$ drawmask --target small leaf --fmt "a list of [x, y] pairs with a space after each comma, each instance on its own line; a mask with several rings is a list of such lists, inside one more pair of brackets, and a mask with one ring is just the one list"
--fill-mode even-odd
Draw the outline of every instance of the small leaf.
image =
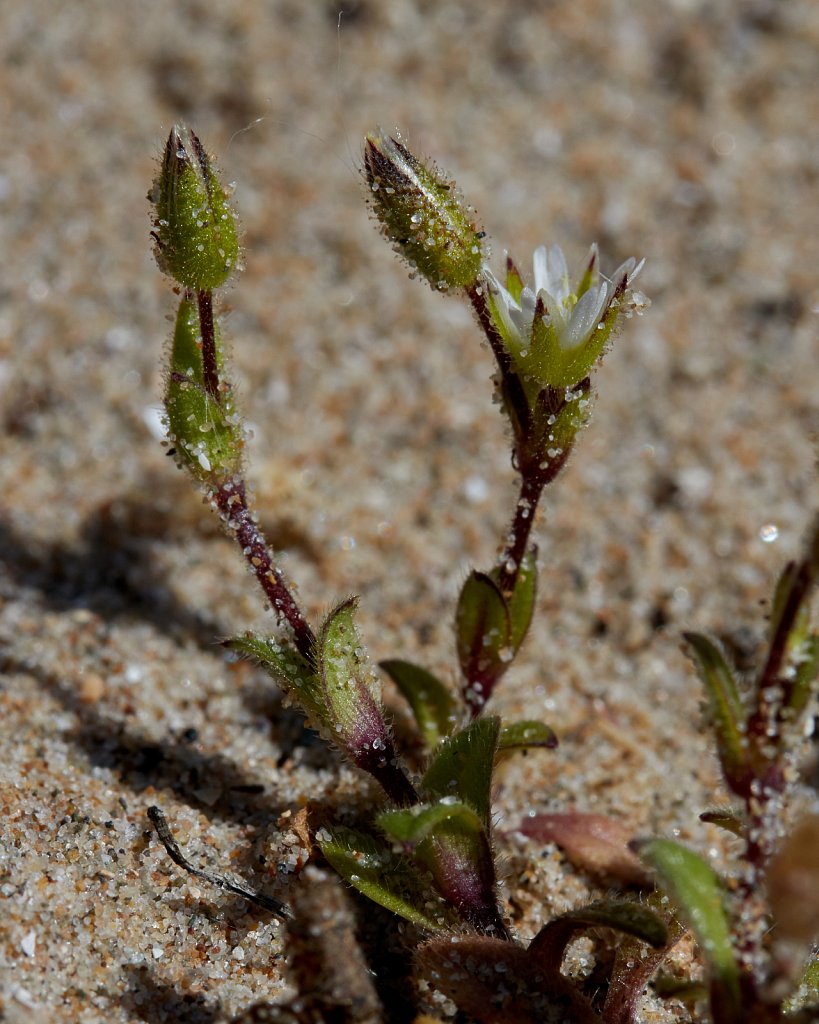
[[640, 903], [622, 900], [601, 901], [557, 917], [544, 926], [529, 945], [529, 953], [536, 962], [542, 962], [549, 971], [559, 971], [567, 945], [580, 933], [595, 928], [604, 927], [633, 936], [656, 948], [664, 946], [668, 940], [667, 926], [654, 911]]
[[714, 725], [720, 762], [729, 785], [735, 790], [740, 786], [747, 773], [748, 761], [746, 730], [747, 719], [733, 674], [720, 651], [712, 641], [703, 635], [689, 632], [683, 635], [691, 649], [692, 656], [709, 698], [710, 710]]
[[708, 864], [696, 854], [676, 842], [661, 838], [656, 838], [633, 844], [640, 858], [656, 873], [660, 887], [668, 894], [678, 908], [682, 917], [693, 931], [710, 971], [712, 1009], [718, 1021], [740, 1021], [740, 1003], [739, 971], [731, 939], [731, 931], [723, 904], [723, 890], [719, 878]]
[[745, 835], [746, 827], [744, 816], [741, 810], [729, 807], [723, 808], [713, 808], [701, 813], [699, 817], [701, 821], [713, 824], [741, 838]]
[[422, 780], [422, 789], [430, 795], [463, 801], [476, 811], [484, 827], [488, 830], [490, 818], [490, 795], [492, 775], [500, 728], [499, 720], [493, 716], [476, 720], [464, 729], [447, 738], [435, 752]]
[[396, 660], [381, 661], [380, 667], [389, 675], [411, 707], [426, 747], [432, 750], [446, 736], [451, 732], [457, 716], [455, 702], [447, 689], [439, 679], [423, 668], [406, 661]]
[[570, 812], [561, 814], [541, 814], [525, 818], [518, 829], [525, 835], [543, 842], [554, 842], [564, 850], [570, 861], [596, 875], [611, 876], [629, 884], [645, 885], [650, 883], [650, 875], [630, 848], [629, 843], [633, 838], [633, 832], [614, 819], [601, 815]]
[[558, 745], [558, 739], [553, 730], [546, 724], [533, 720], [525, 720], [502, 726], [498, 744], [498, 753], [537, 747], [549, 749], [555, 749]]
[[326, 716], [323, 704], [320, 681], [314, 670], [299, 653], [285, 642], [273, 637], [248, 632], [224, 641], [224, 646], [245, 658], [257, 662], [281, 686], [291, 699], [298, 701], [316, 728], [326, 725]]
[[402, 843], [416, 845], [442, 831], [440, 827], [444, 822], [455, 821], [462, 830], [476, 834], [483, 833], [482, 822], [474, 810], [465, 804], [448, 798], [433, 804], [419, 805], [407, 810], [392, 810], [380, 814], [376, 820], [377, 825], [392, 838]]
[[467, 579], [461, 591], [456, 612], [456, 644], [460, 664], [473, 703], [485, 704], [495, 684], [511, 662], [514, 653], [511, 647], [512, 632], [508, 605], [496, 582], [488, 574], [473, 571]]
[[[510, 625], [510, 645], [515, 654], [519, 650], [528, 631], [532, 618], [536, 600], [537, 588], [537, 548], [532, 548], [522, 559], [514, 590], [507, 602]], [[494, 569], [491, 577], [497, 584], [500, 570]]]
[[371, 836], [343, 827], [319, 829], [316, 838], [326, 859], [342, 878], [368, 898], [396, 914], [430, 931], [445, 931], [457, 926], [459, 920], [452, 910], [447, 907], [433, 888], [430, 881], [415, 869], [407, 858], [394, 853], [390, 847]]

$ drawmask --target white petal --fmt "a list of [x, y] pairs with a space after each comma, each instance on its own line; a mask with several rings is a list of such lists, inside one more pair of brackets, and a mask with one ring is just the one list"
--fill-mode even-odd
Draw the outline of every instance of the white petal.
[[563, 253], [559, 246], [555, 245], [548, 250], [546, 261], [546, 271], [547, 279], [542, 286], [544, 290], [549, 292], [562, 303], [563, 303], [570, 293], [570, 289], [567, 264]]
[[545, 246], [541, 245], [534, 250], [533, 257], [534, 285], [535, 294], [548, 287], [548, 274], [547, 251]]
[[565, 348], [573, 348], [584, 343], [595, 329], [603, 313], [608, 297], [608, 286], [604, 283], [597, 287], [592, 287], [581, 296], [573, 310], [566, 334], [562, 340]]

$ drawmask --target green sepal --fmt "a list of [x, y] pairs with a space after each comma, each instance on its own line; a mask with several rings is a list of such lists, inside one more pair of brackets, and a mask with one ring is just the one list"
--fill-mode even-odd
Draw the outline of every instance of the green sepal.
[[466, 803], [476, 811], [484, 827], [488, 830], [490, 821], [490, 800], [492, 775], [500, 730], [499, 718], [487, 717], [476, 720], [464, 729], [445, 739], [435, 752], [421, 782], [422, 790], [431, 796], [450, 798]]
[[711, 867], [698, 855], [672, 840], [657, 838], [633, 843], [635, 851], [643, 862], [654, 871], [659, 885], [673, 901], [683, 919], [693, 931], [709, 969], [712, 1008], [720, 1021], [739, 1021], [741, 1011], [739, 970], [731, 939], [731, 929], [724, 905], [724, 891], [720, 880]]
[[446, 797], [437, 802], [424, 805], [417, 805], [407, 810], [392, 810], [384, 812], [377, 817], [376, 823], [390, 838], [405, 844], [416, 846], [428, 839], [446, 831], [440, 826], [452, 822], [456, 824], [460, 832], [477, 836], [482, 834], [483, 829], [481, 820], [475, 811], [464, 803]]
[[[177, 460], [201, 483], [210, 484], [226, 479], [241, 469], [244, 444], [244, 433], [230, 389], [223, 390], [217, 401], [206, 392], [200, 345], [199, 316], [195, 303], [184, 296], [179, 306], [175, 323], [165, 393], [165, 405], [169, 439], [175, 447]], [[217, 359], [221, 366], [222, 354], [218, 324], [214, 323]]]
[[462, 672], [471, 687], [485, 700], [513, 657], [511, 642], [512, 629], [508, 604], [497, 584], [488, 574], [473, 570], [465, 582], [460, 594], [456, 614], [455, 626], [457, 651]]
[[374, 742], [388, 743], [389, 733], [381, 706], [381, 685], [377, 675], [369, 664], [354, 620], [357, 598], [350, 598], [333, 609], [324, 621], [317, 640], [316, 658], [323, 694], [326, 721], [338, 744], [356, 759], [356, 754]]
[[364, 156], [366, 177], [371, 190], [371, 206], [383, 229], [385, 236], [395, 245], [396, 251], [437, 290], [474, 286], [480, 273], [483, 260], [481, 241], [483, 234], [477, 230], [471, 211], [464, 203], [456, 187], [432, 166], [427, 166], [413, 156], [398, 140], [379, 134], [366, 136]]
[[455, 701], [443, 683], [428, 670], [404, 660], [393, 659], [380, 662], [380, 667], [388, 674], [410, 706], [427, 750], [434, 749], [443, 738], [451, 733], [458, 716]]
[[716, 735], [718, 755], [727, 781], [733, 790], [737, 791], [746, 777], [749, 764], [746, 728], [747, 716], [732, 672], [719, 649], [710, 639], [700, 634], [689, 632], [683, 635], [691, 650], [691, 655], [708, 695], [710, 713]]
[[282, 688], [289, 697], [301, 705], [313, 726], [318, 729], [328, 726], [320, 681], [314, 669], [301, 655], [298, 651], [287, 643], [273, 637], [248, 632], [224, 641], [224, 646], [245, 658], [257, 662]]
[[544, 926], [531, 942], [529, 949], [530, 955], [548, 971], [559, 971], [567, 945], [579, 934], [594, 928], [604, 927], [632, 936], [656, 948], [664, 947], [668, 940], [668, 930], [666, 924], [656, 912], [641, 903], [625, 900], [604, 900], [572, 911], [553, 919]]
[[165, 149], [162, 165], [149, 197], [155, 205], [156, 258], [161, 270], [185, 287], [201, 291], [211, 290], [224, 284], [236, 267], [239, 253], [236, 222], [225, 192], [200, 141], [194, 133], [183, 126], [172, 127]]
[[524, 281], [516, 265], [508, 253], [506, 262], [507, 270], [505, 286], [515, 302], [520, 303], [521, 296], [524, 286]]
[[501, 727], [497, 750], [498, 755], [504, 753], [534, 747], [552, 749], [558, 747], [558, 738], [552, 729], [544, 723], [534, 720], [524, 720]]
[[369, 899], [405, 919], [429, 931], [438, 932], [451, 930], [457, 926], [460, 920], [453, 910], [446, 905], [434, 888], [430, 879], [416, 868], [409, 859], [396, 853], [386, 844], [369, 835], [347, 828], [336, 826], [320, 830], [316, 837], [324, 857], [343, 879]]
[[559, 332], [554, 322], [536, 309], [527, 354], [519, 358], [522, 375], [528, 375], [540, 382], [541, 386], [547, 385], [556, 388], [572, 388], [589, 375], [605, 349], [617, 322], [617, 304], [611, 305], [600, 323], [584, 343], [564, 348], [561, 341]]
[[[529, 629], [533, 615], [537, 593], [537, 548], [533, 547], [524, 556], [518, 571], [514, 590], [509, 598], [505, 598], [509, 619], [509, 644], [514, 654], [518, 652]], [[497, 584], [500, 576], [500, 569], [496, 567], [490, 574], [490, 578]]]

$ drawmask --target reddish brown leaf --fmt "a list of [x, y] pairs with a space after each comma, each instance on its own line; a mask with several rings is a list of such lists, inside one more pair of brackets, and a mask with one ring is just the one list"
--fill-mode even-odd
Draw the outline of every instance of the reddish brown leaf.
[[652, 883], [649, 874], [628, 845], [634, 837], [630, 831], [614, 819], [601, 815], [571, 812], [562, 814], [543, 814], [524, 819], [519, 830], [525, 835], [543, 842], [554, 842], [563, 849], [569, 859], [577, 866], [594, 874], [618, 879], [623, 883], [649, 887]]

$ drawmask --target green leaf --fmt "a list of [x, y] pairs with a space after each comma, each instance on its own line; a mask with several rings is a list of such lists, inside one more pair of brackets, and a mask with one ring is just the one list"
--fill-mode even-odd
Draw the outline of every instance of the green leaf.
[[371, 836], [343, 827], [319, 830], [316, 837], [323, 854], [331, 865], [343, 879], [372, 901], [425, 929], [435, 932], [446, 931], [457, 926], [459, 919], [452, 909], [447, 907], [426, 877], [414, 868], [410, 860], [393, 852], [390, 847]]
[[436, 834], [442, 824], [453, 821], [466, 833], [482, 834], [483, 829], [481, 820], [473, 809], [465, 804], [445, 797], [437, 803], [416, 806], [406, 810], [392, 810], [380, 814], [376, 820], [377, 825], [392, 838], [397, 841], [415, 846]]
[[380, 706], [380, 681], [368, 663], [354, 619], [357, 599], [351, 598], [338, 606], [328, 615], [322, 627], [317, 643], [317, 656], [322, 687], [326, 718], [332, 732], [336, 733], [340, 744], [352, 754], [365, 744], [388, 742], [389, 735]]
[[514, 653], [511, 646], [512, 630], [508, 605], [498, 586], [490, 576], [473, 570], [468, 577], [461, 591], [456, 612], [455, 632], [457, 650], [462, 673], [482, 704], [487, 699], [494, 685], [509, 665]]
[[424, 668], [402, 660], [395, 659], [380, 662], [380, 666], [394, 682], [411, 707], [426, 747], [432, 750], [446, 736], [451, 732], [457, 717], [456, 704], [446, 687], [438, 678]]
[[559, 970], [566, 948], [577, 934], [595, 928], [604, 927], [633, 936], [656, 948], [665, 946], [668, 940], [668, 930], [660, 916], [644, 904], [625, 900], [601, 901], [557, 917], [544, 926], [529, 946], [529, 953], [549, 971]]
[[660, 886], [674, 902], [683, 918], [693, 931], [708, 966], [711, 977], [711, 992], [712, 1010], [719, 1021], [739, 1021], [741, 1013], [739, 971], [731, 939], [731, 933], [723, 902], [724, 892], [718, 876], [701, 857], [672, 840], [656, 838], [634, 844], [638, 856], [655, 872]]
[[746, 730], [747, 717], [736, 684], [734, 676], [717, 646], [708, 638], [700, 634], [688, 632], [683, 635], [690, 647], [693, 659], [708, 694], [711, 717], [715, 728], [719, 758], [728, 783], [734, 790], [739, 786], [747, 773], [748, 757]]
[[492, 717], [478, 719], [462, 730], [447, 738], [435, 752], [422, 780], [422, 789], [430, 795], [463, 801], [475, 810], [487, 831], [489, 827], [491, 782], [500, 729], [499, 719]]
[[553, 730], [546, 724], [533, 720], [523, 720], [509, 725], [505, 725], [501, 728], [498, 745], [498, 753], [535, 747], [553, 749], [558, 746], [558, 739]]
[[320, 682], [314, 670], [294, 648], [274, 637], [248, 632], [224, 641], [224, 646], [246, 658], [257, 662], [282, 688], [290, 698], [297, 701], [317, 728], [327, 724]]
[[[509, 643], [514, 653], [519, 650], [531, 624], [537, 593], [537, 550], [534, 546], [522, 559], [514, 591], [507, 602], [510, 625]], [[492, 573], [493, 581], [497, 583], [500, 570], [495, 568]]]

